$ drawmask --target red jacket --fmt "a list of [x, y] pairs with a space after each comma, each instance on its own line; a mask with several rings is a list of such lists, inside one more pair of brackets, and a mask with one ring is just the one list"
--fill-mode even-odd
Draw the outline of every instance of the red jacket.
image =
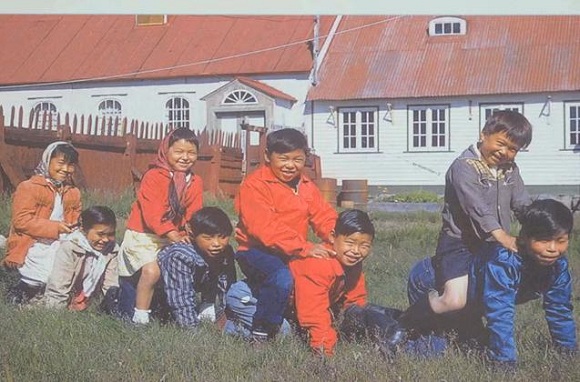
[[[58, 228], [60, 223], [49, 219], [54, 207], [55, 188], [44, 176], [34, 175], [29, 179], [20, 183], [13, 194], [11, 226], [7, 244], [5, 261], [22, 265], [29, 249], [37, 239], [42, 238], [55, 240], [59, 238]], [[64, 222], [73, 224], [77, 222], [82, 209], [80, 190], [74, 186], [65, 185], [62, 194], [62, 198], [64, 213]]]
[[171, 179], [168, 171], [160, 168], [151, 168], [143, 176], [139, 190], [137, 194], [137, 199], [133, 204], [127, 223], [127, 228], [137, 232], [148, 233], [153, 233], [159, 236], [162, 236], [173, 230], [184, 232], [180, 228], [190, 219], [194, 212], [202, 208], [203, 200], [203, 185], [202, 180], [199, 176], [194, 175], [187, 189], [183, 202], [185, 209], [185, 213], [182, 221], [177, 224], [168, 220], [162, 222], [162, 218], [169, 208], [169, 186]]
[[364, 273], [362, 271], [362, 262], [350, 268], [346, 268], [336, 259], [303, 258], [290, 261], [289, 266], [294, 278], [295, 286], [294, 294], [296, 313], [300, 326], [308, 331], [311, 348], [316, 351], [320, 351], [327, 355], [332, 355], [337, 341], [337, 333], [333, 326], [334, 314], [352, 304], [363, 306], [367, 304], [367, 296]]
[[291, 256], [304, 256], [314, 244], [307, 241], [308, 225], [312, 227], [316, 235], [324, 241], [328, 241], [329, 235], [335, 225], [337, 214], [330, 204], [324, 200], [317, 186], [307, 176], [301, 175], [297, 193], [291, 187], [277, 179], [268, 166], [263, 166], [248, 176], [241, 185], [235, 200], [235, 207], [239, 215], [239, 222], [236, 229], [235, 237], [239, 245], [237, 250], [246, 250], [253, 247], [264, 247], [271, 251]]

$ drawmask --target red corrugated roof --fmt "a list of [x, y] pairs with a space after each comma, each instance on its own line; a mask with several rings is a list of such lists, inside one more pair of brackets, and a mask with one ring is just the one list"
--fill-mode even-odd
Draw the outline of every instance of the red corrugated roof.
[[[0, 15], [0, 76], [0, 84], [41, 83], [101, 78], [110, 79], [115, 76], [126, 79], [162, 78], [187, 76], [244, 75], [309, 72], [313, 59], [306, 41], [313, 37], [314, 16], [195, 16], [187, 15], [169, 16], [167, 25], [160, 26], [135, 26], [135, 16], [127, 15]], [[320, 35], [326, 35], [335, 17], [321, 16]], [[255, 54], [247, 53], [261, 51]]]
[[265, 94], [277, 99], [283, 99], [292, 102], [298, 101], [292, 96], [262, 82], [245, 77], [238, 77], [237, 79], [239, 82], [258, 90]]
[[469, 16], [461, 17], [467, 21], [467, 34], [463, 36], [449, 36], [429, 37], [427, 31], [429, 21], [436, 16], [348, 16], [343, 18], [319, 72], [319, 85], [311, 89], [308, 96], [308, 100], [330, 100], [454, 96], [473, 94], [503, 94], [554, 91], [574, 91], [580, 89], [580, 16]]

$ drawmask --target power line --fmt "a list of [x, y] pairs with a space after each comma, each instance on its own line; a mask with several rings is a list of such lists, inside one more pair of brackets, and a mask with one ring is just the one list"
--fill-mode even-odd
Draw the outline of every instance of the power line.
[[[210, 59], [189, 63], [160, 68], [145, 70], [141, 70], [128, 73], [113, 75], [88, 78], [53, 82], [15, 85], [0, 86], [0, 89], [20, 89], [30, 87], [43, 87], [63, 85], [99, 81], [111, 80], [116, 79], [121, 79], [141, 74], [148, 74], [206, 64], [244, 57], [303, 44], [310, 42], [313, 39], [309, 39], [301, 40], [277, 46], [257, 50], [233, 55]], [[335, 35], [343, 34], [370, 27], [395, 20], [405, 16], [395, 16], [386, 19], [337, 32], [336, 31]], [[330, 36], [328, 35], [321, 35], [320, 38], [326, 38]]]

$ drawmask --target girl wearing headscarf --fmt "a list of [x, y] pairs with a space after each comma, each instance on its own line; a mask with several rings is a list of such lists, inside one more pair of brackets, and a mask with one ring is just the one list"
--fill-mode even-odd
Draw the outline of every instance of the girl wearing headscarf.
[[20, 183], [13, 194], [11, 227], [7, 243], [7, 251], [3, 263], [7, 268], [17, 269], [20, 275], [20, 281], [8, 291], [8, 301], [15, 303], [25, 303], [42, 292], [49, 276], [59, 244], [59, 239], [72, 231], [77, 222], [82, 209], [80, 190], [73, 184], [72, 175], [78, 162], [78, 152], [70, 143], [58, 141], [49, 145], [44, 151], [40, 162], [35, 170], [35, 174], [29, 179]]
[[157, 254], [166, 245], [177, 242], [190, 242], [186, 230], [186, 223], [196, 211], [203, 207], [203, 186], [201, 178], [193, 173], [192, 169], [198, 155], [199, 143], [193, 131], [186, 128], [179, 128], [170, 132], [160, 144], [157, 157], [143, 177], [127, 223], [127, 228], [121, 247], [119, 259], [120, 310], [123, 315], [131, 318], [133, 322], [146, 325], [149, 321], [150, 308], [156, 284], [160, 277], [160, 271], [157, 261]]

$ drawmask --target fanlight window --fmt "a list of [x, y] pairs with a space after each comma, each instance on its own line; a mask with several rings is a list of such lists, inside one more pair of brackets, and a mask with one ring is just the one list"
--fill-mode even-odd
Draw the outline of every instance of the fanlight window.
[[227, 95], [223, 102], [225, 104], [254, 104], [258, 102], [255, 96], [251, 93], [247, 91], [243, 90], [235, 90]]

